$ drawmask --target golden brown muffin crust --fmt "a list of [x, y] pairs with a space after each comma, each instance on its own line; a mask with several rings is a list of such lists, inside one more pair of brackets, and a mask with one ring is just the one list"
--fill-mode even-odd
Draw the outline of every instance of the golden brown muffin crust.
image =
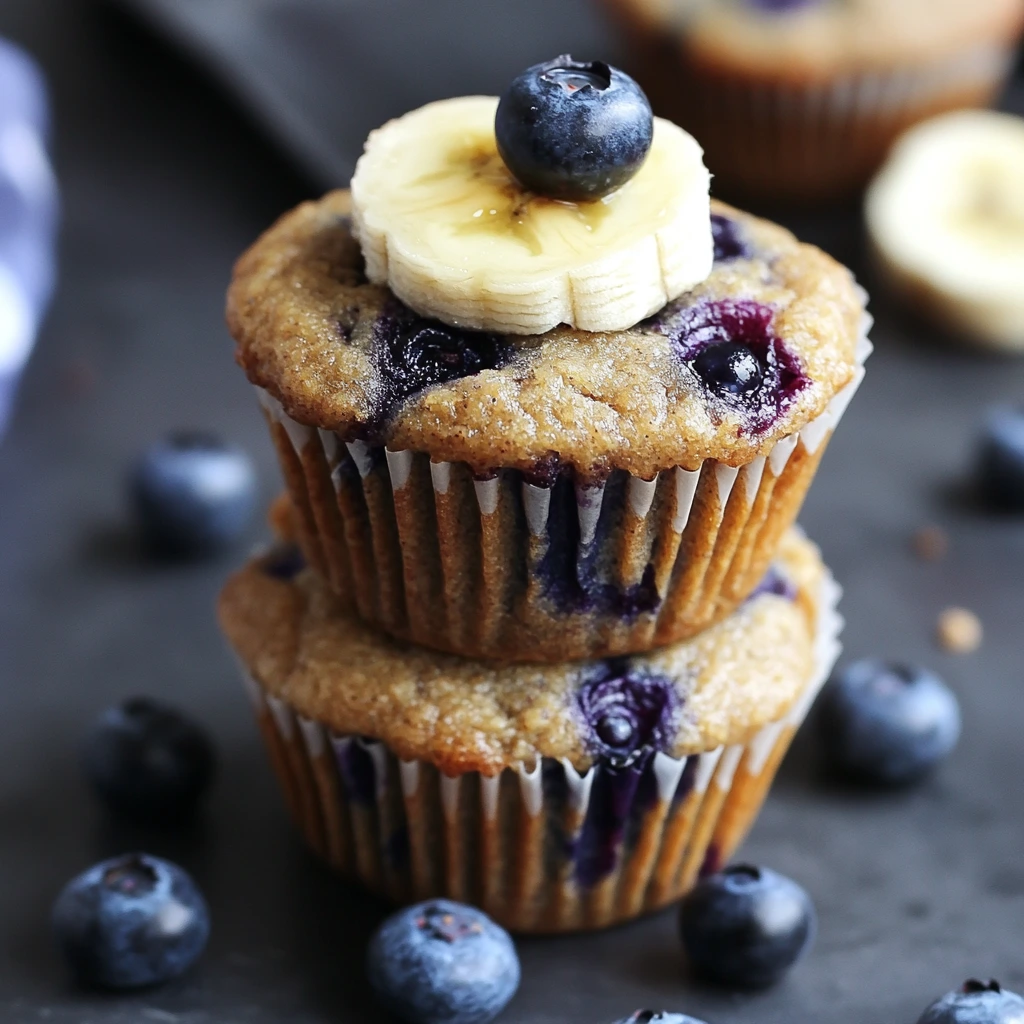
[[[588, 478], [620, 468], [645, 479], [678, 464], [692, 469], [711, 457], [733, 466], [747, 463], [821, 414], [834, 396], [854, 377], [864, 299], [848, 271], [818, 249], [801, 243], [781, 228], [716, 203], [715, 214], [731, 221], [750, 249], [750, 257], [720, 261], [709, 279], [651, 320], [621, 333], [595, 334], [560, 328], [540, 337], [510, 337], [497, 340], [508, 354], [506, 365], [435, 385], [396, 402], [380, 366], [379, 325], [395, 311], [397, 302], [386, 289], [364, 282], [360, 254], [349, 225], [349, 193], [339, 190], [287, 213], [238, 261], [228, 298], [228, 324], [237, 344], [237, 357], [252, 383], [267, 390], [297, 422], [336, 432], [343, 440], [371, 439], [394, 450], [426, 451], [434, 461], [462, 461], [482, 475], [503, 467], [533, 472], [539, 464], [557, 462]], [[806, 383], [771, 422], [751, 430], [741, 413], [715, 405], [682, 357], [667, 325], [675, 311], [725, 300], [751, 301], [774, 310], [772, 331], [796, 360]]]
[[824, 572], [816, 547], [793, 532], [783, 543], [778, 566], [797, 592], [797, 600], [767, 592], [754, 597], [731, 618], [694, 639], [641, 656], [607, 662], [543, 665], [483, 663], [427, 651], [386, 637], [341, 612], [337, 600], [321, 580], [307, 569], [290, 582], [270, 576], [256, 559], [228, 581], [219, 603], [220, 623], [231, 644], [257, 683], [301, 713], [341, 734], [379, 738], [403, 759], [425, 760], [450, 773], [478, 771], [491, 775], [506, 767], [534, 763], [538, 757], [566, 758], [581, 772], [595, 761], [593, 730], [580, 711], [580, 694], [601, 672], [657, 681], [671, 690], [671, 736], [664, 737], [663, 750], [676, 757], [747, 741], [763, 726], [784, 716], [811, 680], [814, 670], [820, 596]]

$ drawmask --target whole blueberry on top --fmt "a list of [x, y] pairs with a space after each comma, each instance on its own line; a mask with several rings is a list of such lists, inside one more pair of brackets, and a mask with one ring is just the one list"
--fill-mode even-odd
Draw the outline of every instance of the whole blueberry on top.
[[714, 247], [714, 259], [716, 263], [730, 260], [751, 258], [754, 252], [746, 239], [742, 236], [740, 228], [736, 221], [721, 214], [716, 214], [711, 215], [711, 222]]
[[190, 876], [175, 864], [143, 854], [133, 854], [99, 863], [68, 883], [54, 904], [52, 920], [57, 942], [78, 981], [86, 985], [115, 989], [137, 988], [165, 982], [185, 972], [205, 949], [210, 929], [209, 915], [204, 899]]
[[761, 988], [776, 983], [810, 948], [816, 929], [816, 916], [812, 902], [804, 889], [793, 881], [766, 868], [738, 865], [702, 879], [683, 900], [680, 911], [681, 936], [687, 960], [696, 975], [707, 980], [737, 988]]
[[958, 989], [950, 992], [928, 1007], [920, 1018], [917, 1024], [1024, 1024], [1024, 999], [1015, 993], [1003, 989], [996, 980], [985, 982], [970, 978]]
[[774, 331], [775, 309], [752, 300], [738, 299], [701, 301], [694, 305], [670, 306], [648, 321], [647, 325], [669, 337], [675, 345], [680, 359], [692, 372], [707, 394], [711, 404], [739, 413], [749, 433], [759, 433], [770, 428], [809, 383], [797, 360]]
[[820, 698], [816, 719], [823, 754], [835, 771], [854, 780], [881, 785], [903, 785], [921, 778], [953, 751], [962, 728], [957, 698], [938, 677], [919, 667], [863, 659], [850, 665], [835, 675]]
[[520, 980], [520, 964], [512, 941], [507, 932], [476, 908], [438, 899], [407, 908], [387, 919], [375, 933], [368, 948], [367, 965], [371, 987], [387, 1009], [409, 1024], [483, 1024], [497, 1016], [514, 995]]
[[1024, 512], [1024, 408], [1003, 407], [993, 410], [986, 423], [978, 457], [978, 468], [982, 489], [987, 500], [996, 507], [1009, 511]]
[[244, 530], [255, 511], [257, 492], [256, 475], [249, 457], [241, 450], [205, 433], [184, 432], [173, 435], [147, 449], [132, 469], [129, 482], [130, 499], [141, 535], [148, 548], [159, 555], [193, 556], [213, 553], [234, 541]]
[[636, 174], [648, 154], [653, 138], [653, 115], [645, 94], [630, 76], [602, 62], [580, 62], [567, 55], [533, 66], [514, 79], [500, 99], [494, 124], [498, 149], [508, 169], [524, 188], [555, 200], [578, 202], [598, 200], [610, 194]]
[[405, 306], [392, 301], [374, 325], [373, 344], [374, 360], [384, 384], [383, 404], [386, 410], [410, 396], [428, 387], [503, 366], [514, 355], [511, 346], [499, 335], [457, 328], [417, 316]]
[[704, 1023], [687, 1015], [665, 1011], [639, 1010], [621, 1020], [616, 1024], [702, 1024]]
[[626, 767], [646, 754], [667, 749], [674, 739], [679, 701], [671, 679], [634, 669], [618, 660], [611, 660], [589, 675], [577, 693], [578, 707], [587, 731], [591, 748], [598, 757], [616, 767]]
[[215, 761], [212, 745], [205, 731], [197, 724], [174, 709], [148, 698], [136, 697], [125, 701], [104, 711], [89, 732], [83, 751], [85, 773], [100, 798], [114, 813], [131, 819], [161, 822], [181, 818], [193, 811], [212, 780]]

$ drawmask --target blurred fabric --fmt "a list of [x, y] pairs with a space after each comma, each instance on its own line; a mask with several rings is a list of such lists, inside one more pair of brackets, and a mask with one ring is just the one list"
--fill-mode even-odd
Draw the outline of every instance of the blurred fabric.
[[242, 96], [293, 154], [326, 186], [347, 184], [367, 133], [389, 119], [434, 99], [473, 93], [497, 94], [524, 67], [560, 53], [614, 55], [613, 41], [590, 0], [118, 0], [123, 6], [138, 12], [202, 57], [229, 86]]
[[44, 145], [49, 129], [49, 110], [45, 84], [38, 66], [19, 48], [0, 38], [0, 433], [7, 422], [20, 374], [33, 345], [38, 326], [52, 291], [54, 275], [54, 242], [58, 213], [57, 187]]

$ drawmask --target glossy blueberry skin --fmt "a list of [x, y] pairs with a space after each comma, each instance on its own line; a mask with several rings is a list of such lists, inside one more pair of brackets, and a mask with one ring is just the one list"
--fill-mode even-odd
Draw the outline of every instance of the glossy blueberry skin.
[[483, 1024], [497, 1016], [513, 996], [520, 982], [520, 963], [509, 934], [479, 910], [446, 900], [433, 900], [405, 909], [385, 920], [373, 937], [368, 948], [367, 965], [370, 984], [383, 1006], [409, 1024]]
[[816, 719], [822, 750], [834, 772], [844, 777], [874, 785], [899, 786], [921, 779], [955, 749], [962, 727], [957, 698], [939, 678], [924, 669], [872, 660], [854, 662], [834, 676], [820, 698]]
[[791, 880], [769, 869], [740, 865], [703, 878], [681, 903], [680, 928], [686, 958], [694, 973], [700, 978], [733, 988], [755, 989], [767, 987], [779, 981], [810, 948], [816, 931], [816, 914], [810, 898], [804, 889]]
[[706, 385], [720, 395], [725, 394], [740, 397], [754, 395], [763, 383], [763, 372], [758, 360], [750, 348], [739, 342], [724, 341], [710, 345], [699, 352], [692, 362], [693, 369]]
[[1005, 990], [995, 981], [983, 982], [971, 979], [957, 990], [948, 993], [927, 1008], [917, 1024], [1024, 1024], [1024, 999], [1015, 993]]
[[501, 98], [494, 121], [498, 150], [508, 169], [524, 188], [550, 199], [578, 202], [598, 200], [614, 191], [635, 175], [648, 154], [653, 137], [653, 116], [649, 102], [637, 82], [621, 71], [602, 62], [579, 62], [566, 55], [527, 69], [512, 82]]
[[198, 959], [206, 945], [211, 927], [207, 906], [192, 878], [175, 864], [144, 854], [130, 854], [97, 864], [69, 882], [54, 903], [52, 922], [58, 945], [78, 981], [89, 986], [110, 989], [133, 989], [163, 983], [182, 974]]
[[170, 819], [179, 820], [192, 813], [207, 790], [214, 774], [215, 760], [212, 744], [204, 730], [176, 710], [151, 699], [139, 697], [127, 700], [104, 711], [88, 735], [83, 752], [84, 772], [102, 802], [116, 815], [138, 821], [164, 822]]
[[628, 1017], [622, 1019], [616, 1024], [703, 1024], [703, 1022], [686, 1015], [666, 1011], [638, 1010]]
[[1024, 408], [1003, 407], [992, 411], [986, 423], [978, 457], [978, 470], [984, 495], [991, 504], [1003, 510], [1024, 513]]
[[130, 500], [142, 538], [151, 552], [164, 556], [190, 557], [212, 554], [228, 546], [242, 534], [254, 514], [257, 496], [256, 475], [250, 459], [242, 450], [203, 433], [179, 433], [155, 444], [145, 451], [132, 470], [129, 482]]

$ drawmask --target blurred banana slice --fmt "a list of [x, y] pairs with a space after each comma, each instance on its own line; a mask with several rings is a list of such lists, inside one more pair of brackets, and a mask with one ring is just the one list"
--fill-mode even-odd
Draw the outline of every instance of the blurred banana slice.
[[869, 191], [866, 204], [867, 223], [874, 249], [893, 286], [942, 325], [991, 348], [1024, 352], [1024, 118], [988, 111], [965, 111], [945, 115], [915, 127], [901, 139]]
[[511, 334], [540, 334], [564, 323], [589, 332], [628, 329], [710, 275], [713, 259], [708, 176], [697, 141], [670, 122], [656, 118], [652, 149], [638, 173], [619, 190], [601, 201], [577, 204], [550, 200], [521, 189], [498, 155], [494, 133], [495, 97], [464, 97], [430, 104], [389, 123], [371, 134], [352, 181], [354, 220], [371, 283], [385, 284], [414, 311], [460, 327]]

